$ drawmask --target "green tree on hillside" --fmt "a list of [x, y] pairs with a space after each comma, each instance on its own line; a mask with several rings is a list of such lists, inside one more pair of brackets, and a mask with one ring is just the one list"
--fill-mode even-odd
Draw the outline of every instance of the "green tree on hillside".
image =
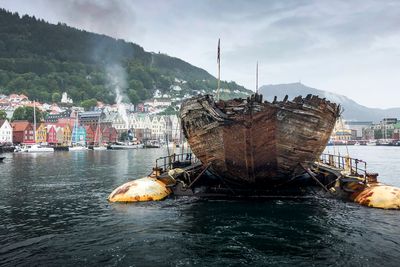
[[97, 104], [97, 100], [93, 98], [93, 99], [86, 100], [82, 101], [80, 105], [87, 111], [93, 109]]
[[7, 114], [4, 110], [0, 110], [0, 120], [4, 120], [7, 119]]
[[140, 100], [135, 90], [131, 89], [129, 89], [127, 93], [128, 97], [131, 102], [132, 103], [136, 105], [136, 104], [140, 102]]
[[[33, 107], [18, 107], [14, 112], [11, 120], [13, 121], [18, 120], [27, 120], [32, 123], [34, 122], [34, 111]], [[34, 108], [36, 109], [36, 121], [39, 122], [43, 120], [44, 116], [44, 115], [38, 108]]]
[[61, 101], [61, 97], [60, 93], [56, 92], [55, 91], [52, 95], [52, 101], [53, 103], [57, 103]]

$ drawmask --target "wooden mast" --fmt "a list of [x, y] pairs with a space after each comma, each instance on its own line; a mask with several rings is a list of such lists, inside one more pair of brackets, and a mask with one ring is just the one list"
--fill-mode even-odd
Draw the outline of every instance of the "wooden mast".
[[219, 101], [220, 93], [220, 39], [218, 39], [217, 57], [217, 67], [218, 71], [217, 84], [217, 101]]
[[257, 60], [256, 69], [256, 93], [258, 93], [258, 62]]
[[35, 145], [37, 141], [36, 138], [36, 112], [35, 99], [34, 101], [33, 106], [34, 122], [34, 126], [33, 124], [34, 132], [33, 130], [34, 134], [34, 141]]

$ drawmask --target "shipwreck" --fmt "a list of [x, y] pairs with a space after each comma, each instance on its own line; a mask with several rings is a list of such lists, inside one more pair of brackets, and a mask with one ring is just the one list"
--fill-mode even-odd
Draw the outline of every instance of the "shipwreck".
[[261, 94], [255, 94], [245, 99], [237, 99], [215, 102], [211, 95], [199, 96], [186, 100], [182, 105], [180, 115], [183, 132], [193, 152], [203, 165], [209, 166], [209, 171], [233, 186], [241, 186], [269, 188], [293, 179], [305, 173], [305, 168], [309, 168], [322, 153], [328, 141], [337, 119], [340, 114], [340, 106], [325, 99], [312, 95], [304, 97], [299, 96], [290, 101], [286, 97], [281, 101], [263, 101]]

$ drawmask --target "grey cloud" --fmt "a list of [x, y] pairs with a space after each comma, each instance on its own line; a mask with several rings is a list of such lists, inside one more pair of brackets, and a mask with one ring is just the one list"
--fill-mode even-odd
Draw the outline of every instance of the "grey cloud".
[[49, 1], [49, 5], [54, 9], [57, 9], [59, 14], [61, 13], [61, 17], [65, 18], [69, 21], [73, 21], [77, 25], [81, 25], [82, 28], [109, 35], [118, 38], [125, 38], [134, 33], [133, 28], [134, 28], [136, 15], [133, 10], [126, 6], [126, 1], [108, 0], [97, 1], [89, 0], [71, 0], [69, 1]]
[[[374, 106], [381, 105], [393, 106], [400, 95], [398, 88], [399, 79], [392, 76], [395, 70], [399, 70], [400, 40], [400, 1], [355, 0], [349, 1], [334, 0], [330, 1], [306, 0], [295, 1], [265, 0], [161, 0], [111, 1], [80, 0], [62, 1], [40, 0], [34, 2], [17, 0], [0, 2], [2, 6], [8, 7], [14, 11], [26, 12], [54, 22], [61, 21], [76, 27], [125, 39], [139, 44], [149, 51], [160, 51], [186, 60], [215, 74], [215, 51], [217, 39], [221, 36], [222, 56], [222, 78], [229, 80], [233, 80], [250, 88], [254, 88], [254, 63], [258, 60], [267, 83], [291, 82], [305, 79], [311, 86], [334, 91], [355, 98], [359, 98], [362, 104]], [[376, 84], [385, 84], [386, 86], [377, 93]], [[385, 93], [390, 94], [391, 98], [385, 97]], [[365, 94], [367, 88], [371, 93]]]

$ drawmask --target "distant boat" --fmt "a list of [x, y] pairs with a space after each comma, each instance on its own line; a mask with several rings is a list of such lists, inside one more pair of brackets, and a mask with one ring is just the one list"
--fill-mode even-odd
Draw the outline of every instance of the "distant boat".
[[376, 146], [377, 144], [376, 140], [370, 140], [365, 144], [368, 146]]
[[111, 149], [119, 150], [136, 149], [140, 149], [144, 147], [144, 145], [140, 143], [124, 142], [125, 143], [118, 142], [118, 143], [111, 145]]
[[85, 145], [80, 142], [76, 141], [78, 140], [78, 120], [78, 111], [76, 114], [75, 122], [74, 120], [73, 135], [74, 139], [73, 140], [71, 143], [71, 145], [68, 150], [71, 151], [87, 151], [88, 149]]
[[42, 146], [38, 144], [33, 144], [31, 145], [26, 145], [24, 149], [22, 150], [25, 152], [54, 152], [54, 148]]
[[161, 146], [160, 142], [157, 140], [147, 140], [144, 145], [145, 148], [160, 148]]
[[94, 145], [93, 150], [99, 151], [103, 150], [107, 150], [107, 147], [105, 146], [95, 146]]
[[383, 146], [388, 146], [392, 145], [392, 140], [386, 139], [382, 139], [378, 141], [376, 145]]
[[75, 145], [73, 146], [68, 148], [69, 151], [87, 151], [88, 149], [87, 147], [79, 145]]
[[4, 161], [3, 160], [6, 158], [4, 157], [0, 157], [0, 163]]
[[[102, 134], [101, 130], [100, 115], [99, 117], [96, 129], [94, 140], [95, 141], [94, 143], [93, 150], [99, 151], [103, 150], [107, 150], [107, 147], [102, 144]], [[97, 139], [97, 143], [96, 141]]]
[[35, 102], [34, 100], [33, 106], [34, 116], [34, 120], [33, 129], [34, 139], [35, 143], [33, 144], [26, 145], [22, 148], [20, 149], [24, 152], [34, 153], [41, 152], [54, 152], [54, 148], [50, 147], [43, 146], [39, 144], [36, 144], [36, 111]]

